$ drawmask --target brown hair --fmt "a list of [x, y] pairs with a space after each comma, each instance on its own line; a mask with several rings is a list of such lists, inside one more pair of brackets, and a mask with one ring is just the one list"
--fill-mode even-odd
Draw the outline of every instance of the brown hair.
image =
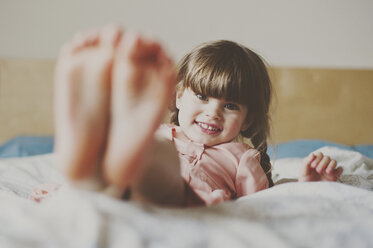
[[[205, 95], [209, 97], [220, 98], [245, 105], [248, 109], [248, 119], [251, 123], [248, 129], [241, 132], [242, 137], [249, 138], [255, 149], [260, 152], [261, 158], [261, 165], [268, 178], [270, 187], [274, 185], [271, 176], [271, 166], [269, 157], [267, 153], [267, 138], [270, 132], [269, 124], [270, 120], [269, 113], [269, 109], [271, 98], [271, 83], [266, 66], [262, 59], [255, 53], [246, 47], [231, 41], [222, 40], [201, 44], [183, 57], [178, 65], [178, 83], [176, 86], [176, 91], [183, 90], [189, 88], [195, 92]], [[178, 111], [174, 102], [171, 108], [171, 122], [179, 126], [178, 115]]]

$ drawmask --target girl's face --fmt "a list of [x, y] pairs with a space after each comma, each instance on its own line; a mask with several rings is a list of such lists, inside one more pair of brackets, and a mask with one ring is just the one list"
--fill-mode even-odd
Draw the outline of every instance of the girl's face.
[[177, 93], [176, 102], [176, 106], [179, 110], [178, 118], [180, 126], [186, 136], [196, 142], [211, 146], [223, 143], [230, 142], [237, 137], [240, 132], [245, 130], [249, 127], [249, 123], [247, 120], [247, 107], [243, 105], [226, 101], [222, 99], [208, 97], [194, 92], [190, 89], [186, 89]]

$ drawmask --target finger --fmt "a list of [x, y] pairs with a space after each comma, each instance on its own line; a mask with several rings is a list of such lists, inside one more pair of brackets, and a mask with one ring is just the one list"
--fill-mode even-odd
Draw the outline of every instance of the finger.
[[311, 153], [306, 157], [304, 159], [302, 165], [303, 165], [300, 171], [300, 176], [308, 175], [309, 174], [311, 169], [311, 166], [312, 160], [313, 162], [316, 157], [317, 156], [313, 153]]
[[321, 152], [319, 152], [315, 153], [315, 155], [316, 157], [311, 164], [312, 169], [313, 168], [316, 168], [320, 162], [321, 160], [324, 156]]
[[303, 163], [304, 164], [310, 165], [312, 161], [315, 161], [313, 160], [317, 157], [316, 156], [314, 153], [310, 153], [307, 157], [304, 158]]
[[109, 24], [101, 29], [100, 34], [100, 44], [109, 46], [114, 48], [117, 47], [123, 35], [123, 30], [118, 25], [114, 24]]
[[317, 166], [316, 170], [319, 174], [323, 173], [330, 162], [330, 160], [331, 160], [329, 156], [324, 156], [321, 160]]
[[64, 44], [61, 49], [59, 55], [60, 57], [69, 56], [80, 51], [84, 48], [88, 46], [91, 46], [96, 45], [99, 39], [99, 31], [97, 30], [88, 30], [90, 31], [85, 31], [76, 33], [72, 39]]
[[72, 53], [76, 53], [87, 47], [93, 46], [97, 45], [99, 40], [100, 30], [98, 29], [92, 29], [90, 30], [89, 30], [77, 33], [73, 38], [71, 42]]
[[[123, 36], [119, 43], [118, 48], [118, 55], [124, 56], [128, 58], [133, 62], [137, 62], [139, 54], [140, 54], [143, 49], [143, 38], [139, 35], [131, 31], [127, 31], [125, 36]], [[118, 58], [121, 60], [124, 58]]]
[[343, 172], [343, 168], [342, 167], [338, 167], [335, 171], [334, 173], [336, 178], [337, 179], [341, 176]]
[[326, 169], [326, 173], [330, 174], [334, 173], [334, 171], [336, 167], [337, 163], [336, 160], [331, 160], [328, 165]]

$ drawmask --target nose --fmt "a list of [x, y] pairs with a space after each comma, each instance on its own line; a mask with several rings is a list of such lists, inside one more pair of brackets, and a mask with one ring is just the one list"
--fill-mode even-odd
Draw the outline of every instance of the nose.
[[209, 117], [211, 119], [216, 120], [220, 120], [222, 119], [222, 115], [219, 103], [214, 101], [210, 101], [208, 102], [210, 103], [206, 104], [205, 115]]

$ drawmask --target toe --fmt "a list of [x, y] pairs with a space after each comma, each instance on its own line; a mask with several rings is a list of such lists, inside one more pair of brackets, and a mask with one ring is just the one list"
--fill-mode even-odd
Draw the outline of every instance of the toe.
[[112, 47], [117, 47], [122, 37], [123, 33], [122, 29], [117, 25], [113, 24], [110, 24], [106, 26], [100, 31], [100, 45], [102, 45]]
[[98, 44], [100, 32], [98, 29], [94, 29], [90, 30], [77, 33], [72, 40], [70, 44], [72, 53], [78, 53], [83, 49], [87, 48], [88, 47], [94, 46]]

